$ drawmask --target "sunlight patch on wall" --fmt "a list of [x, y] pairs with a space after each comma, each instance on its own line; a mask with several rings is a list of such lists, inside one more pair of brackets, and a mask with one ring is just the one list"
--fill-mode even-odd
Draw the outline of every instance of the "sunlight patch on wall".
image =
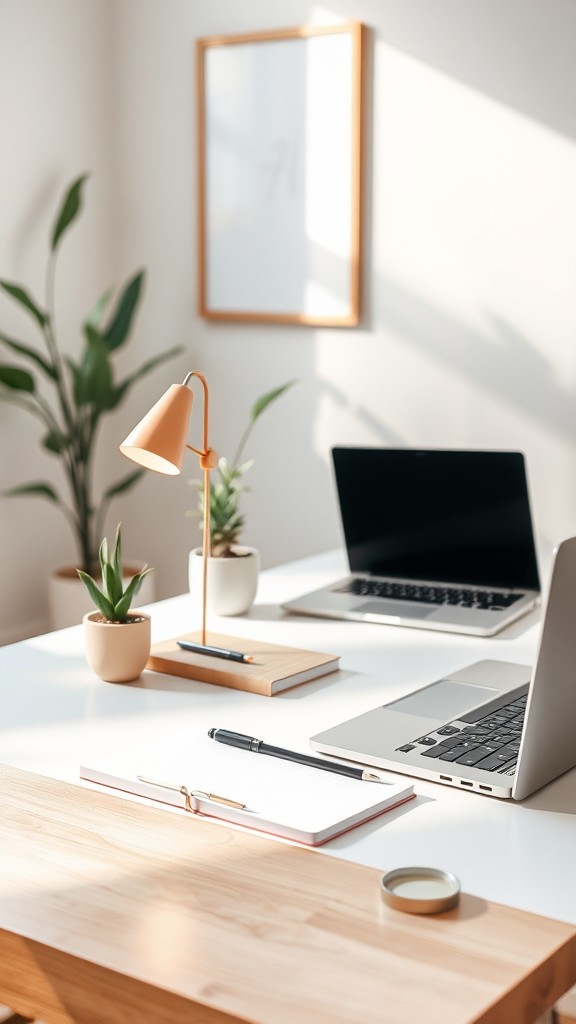
[[308, 20], [310, 23], [322, 25], [331, 24], [339, 24], [343, 23], [348, 19], [341, 16], [332, 10], [321, 6], [313, 6]]
[[[565, 347], [576, 310], [574, 283], [576, 275], [576, 144], [512, 109], [380, 42], [375, 49], [373, 208], [374, 266], [376, 282], [390, 279], [420, 300], [449, 313], [477, 329], [486, 330], [490, 316], [499, 316], [536, 339], [562, 361], [561, 372], [575, 374], [574, 360]], [[385, 302], [380, 303], [377, 317], [386, 320]]]
[[345, 316], [350, 306], [350, 278], [348, 261], [352, 242], [351, 236], [352, 222], [350, 203], [342, 203], [342, 196], [351, 196], [352, 183], [350, 154], [352, 147], [352, 96], [349, 84], [352, 73], [352, 45], [350, 35], [313, 37], [308, 42], [306, 60], [304, 170], [305, 221], [307, 274], [305, 288], [304, 309], [313, 314], [324, 309], [334, 316]]

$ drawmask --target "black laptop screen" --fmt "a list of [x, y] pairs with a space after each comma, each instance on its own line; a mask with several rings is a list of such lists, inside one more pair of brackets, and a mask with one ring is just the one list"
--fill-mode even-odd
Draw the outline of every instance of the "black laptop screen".
[[429, 450], [337, 447], [332, 453], [343, 528], [351, 572], [389, 577], [505, 588], [540, 589], [532, 528], [524, 458], [520, 452]]

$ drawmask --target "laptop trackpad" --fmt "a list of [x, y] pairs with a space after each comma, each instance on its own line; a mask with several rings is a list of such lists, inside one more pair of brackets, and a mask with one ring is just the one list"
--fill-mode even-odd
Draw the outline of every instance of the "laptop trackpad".
[[437, 606], [416, 605], [412, 603], [408, 604], [405, 602], [395, 602], [391, 600], [377, 599], [379, 600], [366, 601], [355, 607], [353, 611], [368, 615], [389, 616], [401, 618], [420, 619], [427, 618], [437, 610]]
[[388, 709], [424, 717], [449, 719], [458, 717], [463, 713], [493, 697], [498, 691], [494, 689], [444, 680], [424, 688], [384, 706]]

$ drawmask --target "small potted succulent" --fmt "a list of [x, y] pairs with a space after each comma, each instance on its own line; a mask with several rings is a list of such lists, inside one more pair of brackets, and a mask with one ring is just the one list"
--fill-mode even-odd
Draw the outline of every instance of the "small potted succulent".
[[[212, 613], [224, 615], [242, 614], [250, 608], [256, 594], [260, 562], [258, 549], [238, 544], [245, 525], [245, 517], [240, 508], [240, 498], [248, 489], [242, 481], [245, 474], [252, 466], [254, 460], [242, 461], [244, 450], [255, 423], [270, 404], [286, 392], [296, 381], [292, 380], [266, 393], [256, 400], [250, 411], [248, 420], [232, 461], [222, 456], [211, 479], [210, 512], [211, 556], [208, 563], [207, 606]], [[200, 601], [202, 582], [202, 547], [196, 547], [189, 554], [189, 589], [196, 600]], [[204, 505], [204, 480], [194, 479], [189, 482], [197, 489], [197, 506], [186, 514], [200, 519], [201, 528]]]
[[117, 525], [113, 548], [109, 557], [107, 538], [102, 539], [99, 551], [99, 558], [102, 586], [98, 585], [92, 576], [79, 568], [76, 572], [85, 585], [97, 609], [84, 615], [83, 620], [86, 657], [89, 665], [103, 680], [111, 682], [126, 682], [136, 679], [145, 667], [150, 651], [150, 616], [140, 611], [130, 611], [131, 605], [145, 577], [154, 570], [146, 566], [139, 571], [126, 583], [123, 573], [121, 551], [121, 524]]

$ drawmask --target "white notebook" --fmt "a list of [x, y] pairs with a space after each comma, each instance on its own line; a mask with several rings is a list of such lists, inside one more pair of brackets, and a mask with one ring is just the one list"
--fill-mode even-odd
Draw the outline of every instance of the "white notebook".
[[412, 783], [393, 779], [380, 783], [355, 780], [335, 773], [227, 746], [214, 741], [204, 734], [188, 734], [185, 739], [178, 736], [162, 748], [148, 746], [126, 750], [80, 767], [80, 777], [88, 781], [175, 806], [207, 818], [217, 819], [275, 835], [308, 845], [316, 846], [410, 799], [414, 795]]

